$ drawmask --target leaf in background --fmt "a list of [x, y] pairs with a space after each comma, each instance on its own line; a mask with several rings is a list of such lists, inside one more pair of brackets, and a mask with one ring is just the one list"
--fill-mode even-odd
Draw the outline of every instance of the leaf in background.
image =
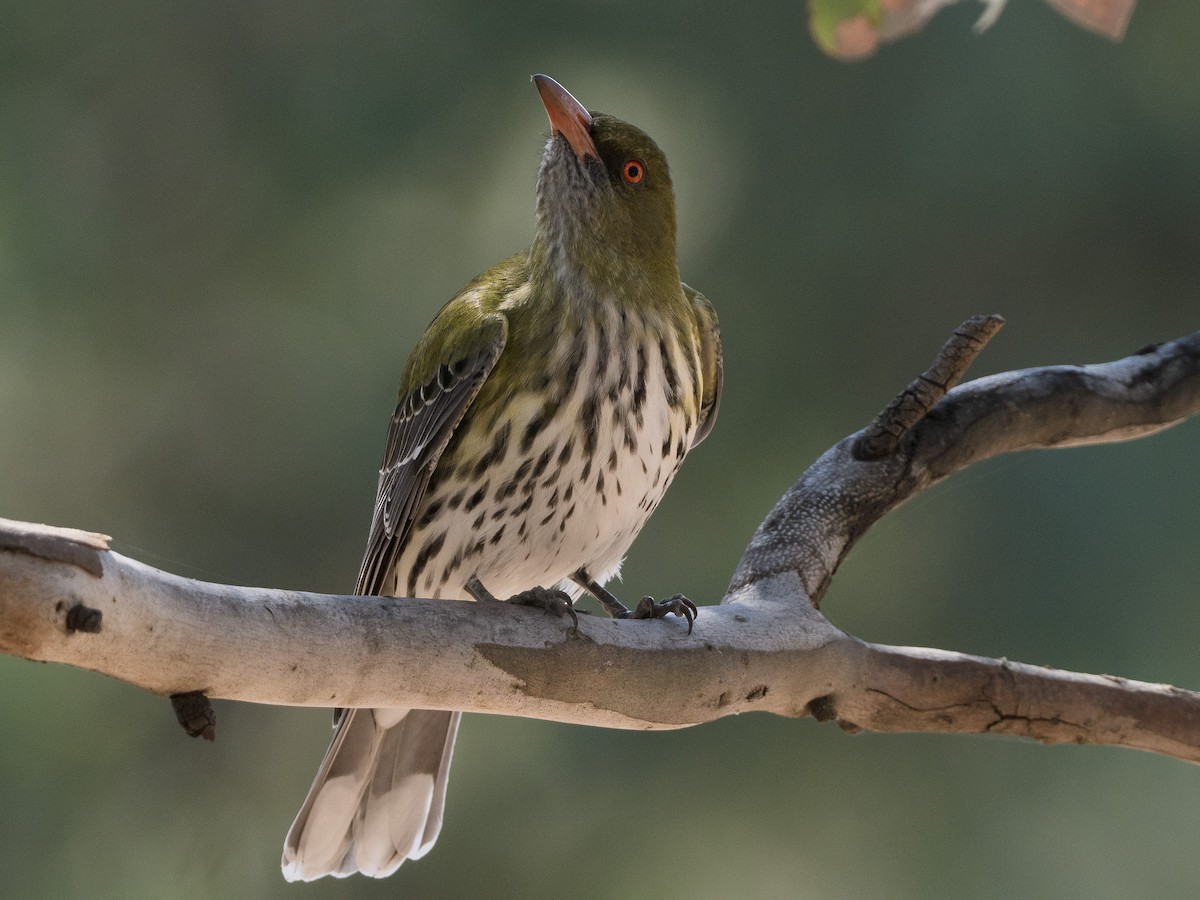
[[843, 60], [861, 59], [872, 54], [878, 47], [878, 29], [882, 18], [881, 0], [809, 0], [810, 31], [819, 48], [832, 57]]
[[[922, 29], [933, 16], [944, 7], [952, 5], [960, 0], [883, 0], [884, 12], [879, 31], [880, 41], [887, 43], [905, 37]], [[1008, 0], [979, 0], [987, 7], [975, 25], [975, 32], [980, 32], [989, 27], [997, 18]]]
[[[891, 42], [917, 32], [942, 8], [960, 0], [809, 0], [810, 29], [817, 44], [827, 55], [846, 61], [862, 59], [874, 53], [881, 43]], [[1049, 4], [1078, 25], [1115, 40], [1122, 38], [1137, 0], [1046, 0]], [[986, 7], [975, 26], [976, 33], [984, 31], [997, 20], [1008, 0], [980, 0]]]
[[1137, 0], [1046, 0], [1050, 5], [1069, 19], [1082, 27], [1110, 38], [1115, 41], [1120, 41], [1123, 37]]
[[[830, 56], [845, 61], [861, 59], [873, 54], [881, 43], [894, 41], [920, 30], [940, 9], [960, 0], [809, 0], [810, 29], [818, 46]], [[980, 0], [988, 7], [975, 27], [981, 31], [993, 22], [1007, 0]]]

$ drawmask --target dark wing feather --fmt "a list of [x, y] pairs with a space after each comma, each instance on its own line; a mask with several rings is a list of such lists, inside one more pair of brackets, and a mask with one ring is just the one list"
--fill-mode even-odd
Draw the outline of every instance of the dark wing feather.
[[430, 379], [400, 398], [390, 424], [370, 533], [355, 592], [364, 595], [386, 595], [388, 577], [406, 538], [435, 466], [470, 404], [496, 363], [504, 346], [506, 333], [505, 324], [502, 319], [485, 333], [487, 338], [466, 354], [438, 364]]
[[699, 330], [702, 385], [702, 398], [698, 428], [690, 447], [696, 447], [709, 435], [715, 423], [723, 390], [723, 360], [719, 326], [715, 310], [711, 303], [701, 294], [684, 284], [685, 295], [691, 302]]

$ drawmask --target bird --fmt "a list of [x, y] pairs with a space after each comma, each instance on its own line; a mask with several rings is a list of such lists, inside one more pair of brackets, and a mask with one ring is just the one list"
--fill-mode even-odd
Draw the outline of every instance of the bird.
[[[403, 374], [386, 441], [369, 538], [354, 592], [359, 595], [488, 601], [500, 598], [573, 616], [573, 600], [590, 593], [612, 617], [630, 619], [683, 617], [690, 633], [698, 608], [682, 594], [657, 603], [647, 596], [631, 611], [604, 587], [671, 482], [687, 452], [708, 437], [717, 416], [723, 385], [722, 343], [713, 305], [681, 280], [677, 264], [675, 198], [665, 154], [644, 131], [612, 116], [587, 110], [552, 77], [534, 75], [551, 127], [537, 176], [534, 238], [530, 247], [480, 274], [443, 307], [417, 343]], [[455, 711], [357, 708], [335, 711], [335, 735], [285, 840], [282, 867], [288, 881], [362, 873], [381, 878], [431, 850], [442, 825], [448, 775], [461, 713]]]

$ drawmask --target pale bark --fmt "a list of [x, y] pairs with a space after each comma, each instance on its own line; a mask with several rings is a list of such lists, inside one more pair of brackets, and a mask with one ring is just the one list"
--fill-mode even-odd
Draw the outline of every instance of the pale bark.
[[1175, 688], [941, 651], [868, 644], [835, 628], [816, 608], [843, 557], [877, 519], [927, 487], [976, 461], [1014, 450], [1118, 441], [1151, 434], [1200, 411], [1200, 332], [1105, 365], [1048, 367], [990, 376], [948, 390], [999, 326], [997, 317], [965, 322], [933, 365], [867, 428], [832, 447], [789, 489], [755, 534], [720, 605], [704, 607], [691, 636], [680, 620], [638, 621], [581, 617], [577, 634], [566, 620], [503, 604], [331, 596], [197, 582], [156, 570], [109, 550], [104, 536], [0, 520], [0, 652], [96, 670], [165, 696], [187, 693], [272, 704], [452, 708], [624, 728], [673, 729], [752, 709], [835, 721], [848, 730], [1003, 733], [1046, 742], [1115, 743], [1200, 762], [1200, 695]]

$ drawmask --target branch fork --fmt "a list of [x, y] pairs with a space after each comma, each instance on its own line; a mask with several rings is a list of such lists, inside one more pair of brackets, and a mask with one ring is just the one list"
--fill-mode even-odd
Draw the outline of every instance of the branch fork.
[[495, 604], [322, 595], [198, 582], [157, 570], [114, 552], [103, 535], [0, 520], [0, 650], [23, 658], [59, 662], [100, 671], [170, 699], [188, 731], [211, 739], [216, 723], [208, 697], [287, 705], [452, 708], [624, 728], [663, 729], [688, 726], [753, 709], [836, 722], [845, 730], [944, 732], [1017, 735], [1044, 742], [1126, 745], [1200, 763], [1200, 695], [1182, 689], [938, 650], [870, 644], [836, 628], [817, 608], [841, 561], [875, 521], [916, 494], [974, 463], [1008, 451], [1128, 440], [1155, 433], [1200, 412], [1200, 332], [1100, 365], [1042, 367], [958, 382], [1003, 322], [997, 315], [971, 318], [953, 333], [929, 369], [904, 389], [867, 427], [832, 446], [790, 488], [756, 531], [719, 605], [704, 608], [691, 635], [679, 621], [580, 619], [577, 632], [532, 610]]

